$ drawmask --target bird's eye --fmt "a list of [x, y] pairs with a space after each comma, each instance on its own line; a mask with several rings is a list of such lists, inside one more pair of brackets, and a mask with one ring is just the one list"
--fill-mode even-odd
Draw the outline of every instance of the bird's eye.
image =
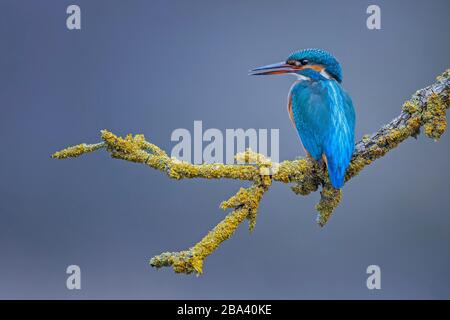
[[288, 59], [287, 64], [293, 65], [297, 67], [299, 67], [307, 64], [310, 62], [306, 59], [303, 59], [299, 60], [289, 60]]
[[309, 60], [305, 59], [303, 59], [298, 62], [302, 65], [307, 65], [309, 62]]

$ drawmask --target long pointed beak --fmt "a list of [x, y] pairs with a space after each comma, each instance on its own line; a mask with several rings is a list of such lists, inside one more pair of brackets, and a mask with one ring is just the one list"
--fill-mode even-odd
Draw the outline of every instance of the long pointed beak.
[[256, 68], [250, 71], [249, 75], [270, 75], [281, 74], [292, 73], [300, 69], [298, 67], [288, 64], [284, 62], [280, 62], [278, 63], [272, 64]]

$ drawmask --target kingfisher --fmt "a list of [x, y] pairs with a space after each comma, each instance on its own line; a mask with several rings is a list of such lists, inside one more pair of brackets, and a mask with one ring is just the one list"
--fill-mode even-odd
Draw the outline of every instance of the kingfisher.
[[354, 148], [355, 112], [351, 98], [341, 85], [342, 81], [342, 71], [340, 63], [331, 53], [321, 49], [312, 48], [297, 51], [289, 55], [286, 61], [268, 65], [251, 70], [249, 75], [264, 75], [291, 74], [297, 77], [288, 94], [288, 110], [289, 116], [299, 136], [308, 157], [325, 162], [331, 184], [336, 189], [340, 189], [344, 184], [345, 174], [350, 162]]

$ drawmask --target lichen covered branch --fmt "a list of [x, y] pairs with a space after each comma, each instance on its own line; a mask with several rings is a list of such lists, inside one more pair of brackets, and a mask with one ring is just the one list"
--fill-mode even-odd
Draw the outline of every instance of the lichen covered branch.
[[259, 179], [249, 188], [242, 188], [232, 197], [228, 200], [223, 202], [220, 206], [224, 209], [234, 209], [200, 241], [190, 249], [179, 252], [166, 252], [152, 258], [150, 261], [151, 266], [159, 268], [165, 266], [172, 266], [175, 272], [180, 273], [191, 273], [195, 271], [198, 275], [202, 273], [203, 262], [205, 258], [217, 249], [222, 242], [230, 238], [234, 233], [237, 228], [245, 219], [249, 220], [249, 229], [253, 230], [256, 220], [256, 215], [258, 207], [264, 193], [268, 188], [270, 184], [270, 179]]
[[[170, 157], [157, 146], [147, 141], [143, 135], [120, 137], [106, 130], [101, 130], [102, 142], [94, 144], [81, 144], [64, 149], [53, 154], [53, 158], [61, 159], [78, 156], [101, 149], [106, 149], [113, 158], [144, 164], [165, 173], [171, 178], [179, 180], [189, 178], [222, 179], [222, 178], [249, 181], [253, 183], [249, 188], [242, 188], [233, 196], [221, 204], [221, 208], [232, 211], [201, 240], [188, 250], [177, 252], [166, 252], [152, 258], [149, 263], [155, 267], [172, 266], [176, 273], [202, 273], [204, 259], [219, 247], [221, 243], [231, 237], [239, 225], [245, 220], [249, 220], [249, 229], [253, 230], [260, 201], [273, 181], [292, 184], [291, 188], [296, 194], [306, 195], [321, 188], [321, 198], [315, 209], [319, 212], [317, 221], [320, 226], [324, 226], [341, 200], [343, 190], [336, 190], [331, 186], [325, 166], [309, 158], [305, 158], [275, 163], [261, 155], [248, 150], [235, 156], [242, 164], [207, 164], [195, 165]], [[403, 141], [410, 137], [417, 137], [422, 127], [425, 134], [435, 140], [439, 139], [447, 128], [446, 112], [449, 107], [450, 70], [447, 70], [431, 85], [416, 92], [403, 106], [400, 115], [371, 135], [365, 135], [355, 146], [355, 151], [346, 175], [346, 182], [358, 174], [365, 167], [399, 145]]]

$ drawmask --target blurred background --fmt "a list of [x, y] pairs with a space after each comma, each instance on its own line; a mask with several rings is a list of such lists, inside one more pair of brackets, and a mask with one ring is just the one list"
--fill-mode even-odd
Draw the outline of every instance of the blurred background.
[[[176, 144], [169, 139], [174, 128], [193, 129], [194, 119], [203, 121], [203, 128], [280, 128], [280, 160], [304, 155], [286, 111], [286, 99], [293, 77], [249, 77], [246, 72], [253, 67], [283, 60], [294, 50], [310, 47], [326, 48], [338, 58], [343, 66], [344, 86], [352, 96], [357, 114], [357, 138], [375, 131], [398, 114], [403, 102], [449, 67], [450, 45], [448, 41], [450, 1], [419, 1], [173, 1], [46, 1], [0, 0], [0, 133], [2, 153], [0, 160], [0, 298], [69, 299], [89, 298], [186, 299], [299, 299], [303, 298], [410, 299], [450, 299], [450, 199], [448, 195], [450, 140], [448, 132], [436, 143], [424, 136], [406, 141], [345, 185], [342, 202], [325, 228], [318, 227], [315, 222], [318, 193], [305, 197], [295, 195], [288, 186], [276, 182], [262, 200], [256, 227], [251, 236], [244, 222], [234, 236], [205, 261], [203, 277], [174, 274], [170, 268], [155, 270], [148, 265], [149, 258], [162, 252], [184, 250], [202, 238], [226, 214], [217, 206], [247, 183], [237, 181], [171, 180], [162, 173], [136, 164], [112, 159], [103, 151], [63, 162], [51, 159], [50, 154], [68, 145], [99, 141], [99, 130], [107, 128], [118, 134], [141, 133], [168, 152]], [[81, 30], [66, 29], [66, 8], [72, 3], [81, 6]], [[372, 3], [381, 7], [381, 30], [366, 29], [366, 8]], [[66, 267], [72, 264], [81, 266], [81, 290], [66, 289]], [[381, 266], [381, 290], [366, 289], [366, 267], [373, 264]]]

